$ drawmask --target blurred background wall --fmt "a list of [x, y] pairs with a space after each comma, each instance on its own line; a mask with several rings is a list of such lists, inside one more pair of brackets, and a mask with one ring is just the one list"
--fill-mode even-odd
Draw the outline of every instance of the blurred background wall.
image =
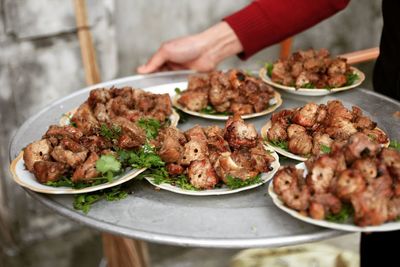
[[[59, 238], [66, 235], [70, 237], [80, 230], [83, 234], [76, 235], [75, 242], [60, 241], [58, 249], [72, 249], [85, 240], [91, 240], [96, 234], [49, 211], [31, 199], [12, 181], [8, 171], [8, 143], [16, 129], [29, 117], [53, 101], [85, 86], [83, 69], [81, 61], [72, 0], [0, 0], [0, 207], [0, 243], [2, 247], [2, 255], [16, 256], [26, 248], [34, 246], [38, 249], [43, 242]], [[215, 23], [225, 16], [245, 6], [250, 0], [201, 0], [87, 0], [90, 26], [93, 36], [102, 77], [105, 80], [134, 74], [136, 67], [145, 62], [163, 41], [203, 30]], [[378, 46], [382, 24], [380, 6], [380, 1], [371, 0], [357, 1], [353, 0], [345, 11], [296, 36], [293, 49], [317, 48], [325, 47], [337, 54]], [[260, 52], [244, 63], [236, 58], [229, 58], [221, 64], [220, 68], [237, 67], [248, 69], [257, 69], [266, 61], [274, 61], [278, 54], [278, 46], [273, 46]], [[371, 78], [372, 63], [360, 66]], [[363, 87], [371, 87], [370, 80]], [[68, 259], [64, 265], [57, 266], [69, 266]], [[97, 241], [96, 250], [101, 249]], [[27, 263], [23, 266], [31, 266]]]

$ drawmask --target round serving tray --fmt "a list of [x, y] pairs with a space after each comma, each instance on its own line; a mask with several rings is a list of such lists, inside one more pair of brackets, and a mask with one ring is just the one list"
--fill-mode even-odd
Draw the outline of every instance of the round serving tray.
[[[165, 243], [184, 246], [233, 248], [286, 246], [319, 240], [346, 233], [308, 224], [293, 218], [276, 207], [267, 193], [268, 183], [254, 189], [230, 195], [219, 196], [195, 197], [175, 194], [164, 190], [157, 190], [146, 181], [134, 181], [132, 187], [133, 193], [123, 200], [115, 202], [102, 201], [95, 204], [87, 215], [72, 208], [72, 196], [40, 194], [27, 190], [30, 195], [58, 213], [78, 222], [100, 230], [152, 242]], [[85, 88], [50, 104], [47, 108], [34, 115], [23, 124], [16, 133], [10, 145], [10, 161], [18, 155], [22, 148], [34, 140], [39, 139], [50, 124], [58, 123], [61, 114], [73, 109], [86, 99], [90, 90], [98, 87], [129, 86], [144, 88], [185, 81], [189, 72], [172, 72], [141, 76], [134, 76], [111, 81]], [[400, 103], [367, 90], [359, 89], [340, 93], [330, 96], [312, 98], [317, 102], [338, 98], [345, 102], [358, 105], [369, 113], [388, 134], [393, 139], [400, 139], [400, 120], [391, 116], [394, 112], [400, 110]], [[284, 101], [280, 109], [297, 107], [305, 104], [310, 98], [283, 94]], [[205, 126], [215, 124], [223, 126], [224, 122], [218, 122], [190, 116], [189, 121], [178, 126], [184, 130], [196, 124]], [[270, 119], [270, 115], [247, 120], [255, 125], [258, 130]], [[283, 165], [289, 162], [281, 161]]]

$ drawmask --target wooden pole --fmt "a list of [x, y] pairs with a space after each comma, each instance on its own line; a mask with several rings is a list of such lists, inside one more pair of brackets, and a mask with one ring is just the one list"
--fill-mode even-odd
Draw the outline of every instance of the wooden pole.
[[[107, 267], [145, 267], [149, 266], [149, 259], [147, 246], [145, 242], [130, 239], [109, 234], [103, 233], [102, 236], [104, 254], [107, 260]], [[84, 66], [86, 83], [90, 85], [98, 83], [101, 81], [97, 63], [96, 55], [90, 30], [87, 21], [87, 13], [85, 0], [74, 0], [75, 13], [76, 15], [77, 31], [79, 40], [83, 65]]]
[[348, 64], [354, 64], [369, 61], [376, 60], [376, 59], [379, 55], [379, 47], [375, 47], [375, 48], [366, 49], [348, 53], [340, 55], [340, 57], [346, 58]]

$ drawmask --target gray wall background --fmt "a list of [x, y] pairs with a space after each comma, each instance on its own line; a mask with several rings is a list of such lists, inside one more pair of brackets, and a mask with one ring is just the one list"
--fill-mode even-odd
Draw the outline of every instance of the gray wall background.
[[[46, 239], [57, 238], [81, 227], [47, 210], [27, 196], [12, 180], [8, 172], [8, 143], [15, 130], [30, 116], [55, 100], [85, 86], [75, 22], [72, 0], [0, 0], [0, 243], [4, 252], [17, 253], [21, 248], [39, 243]], [[158, 47], [162, 41], [201, 31], [217, 22], [223, 17], [245, 6], [250, 0], [205, 0], [201, 1], [187, 0], [88, 0], [89, 22], [93, 35], [102, 78], [106, 80], [134, 74], [136, 67], [145, 62]], [[295, 49], [327, 47], [334, 54], [338, 54], [371, 47], [378, 45], [382, 26], [380, 7], [380, 1], [371, 0], [357, 1], [353, 0], [345, 11], [296, 36], [294, 44]], [[266, 61], [274, 61], [278, 55], [279, 47], [275, 45], [264, 50], [245, 62], [233, 57], [222, 62], [220, 68], [238, 67], [248, 69], [257, 69]], [[371, 63], [362, 66], [367, 75], [371, 76]], [[363, 86], [370, 87], [368, 82]]]

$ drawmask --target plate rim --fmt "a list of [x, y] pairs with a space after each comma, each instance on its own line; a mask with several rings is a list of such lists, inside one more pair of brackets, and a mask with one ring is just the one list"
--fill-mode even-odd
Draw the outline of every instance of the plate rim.
[[[286, 206], [280, 199], [278, 195], [274, 192], [273, 185], [273, 178], [268, 186], [268, 193], [276, 207], [277, 207], [293, 217], [304, 222], [318, 226], [331, 229], [352, 232], [385, 232], [392, 231], [400, 229], [400, 222], [390, 221], [392, 222], [387, 222], [378, 226], [368, 226], [364, 227], [358, 226], [354, 224], [329, 222], [325, 220], [317, 220], [307, 216], [303, 215], [296, 211]], [[294, 166], [298, 169], [305, 169], [305, 163], [303, 162]]]
[[181, 188], [165, 183], [158, 184], [154, 183], [153, 178], [149, 177], [144, 177], [149, 183], [157, 188], [174, 193], [183, 195], [187, 195], [199, 197], [208, 196], [216, 196], [227, 195], [237, 193], [243, 191], [249, 190], [260, 186], [264, 184], [273, 179], [275, 173], [279, 170], [280, 166], [279, 155], [274, 151], [269, 150], [263, 147], [272, 154], [275, 159], [273, 163], [275, 166], [272, 171], [265, 173], [261, 173], [269, 177], [264, 179], [259, 183], [235, 189], [230, 189], [228, 188], [222, 191], [220, 191], [221, 188], [217, 189], [199, 190], [197, 191], [181, 189]]
[[[173, 106], [185, 113], [198, 117], [208, 119], [225, 121], [226, 119], [227, 121], [230, 116], [231, 115], [217, 115], [205, 114], [187, 109], [178, 103], [179, 94], [175, 94], [172, 99], [172, 102]], [[273, 112], [282, 105], [283, 101], [280, 93], [275, 90], [274, 91], [274, 98], [275, 98], [277, 102], [274, 106], [270, 107], [265, 110], [261, 112], [254, 113], [241, 115], [242, 119], [249, 119], [262, 116], [269, 114]], [[181, 90], [184, 91], [186, 90]]]
[[278, 88], [290, 93], [295, 93], [301, 95], [312, 96], [314, 93], [316, 97], [317, 96], [332, 94], [337, 92], [346, 91], [355, 88], [359, 86], [364, 82], [365, 78], [365, 74], [356, 67], [350, 66], [350, 69], [354, 72], [359, 75], [359, 80], [351, 85], [331, 89], [311, 88], [297, 88], [295, 87], [282, 85], [274, 82], [271, 79], [267, 74], [267, 70], [264, 67], [259, 70], [259, 77], [266, 83], [274, 88]]

